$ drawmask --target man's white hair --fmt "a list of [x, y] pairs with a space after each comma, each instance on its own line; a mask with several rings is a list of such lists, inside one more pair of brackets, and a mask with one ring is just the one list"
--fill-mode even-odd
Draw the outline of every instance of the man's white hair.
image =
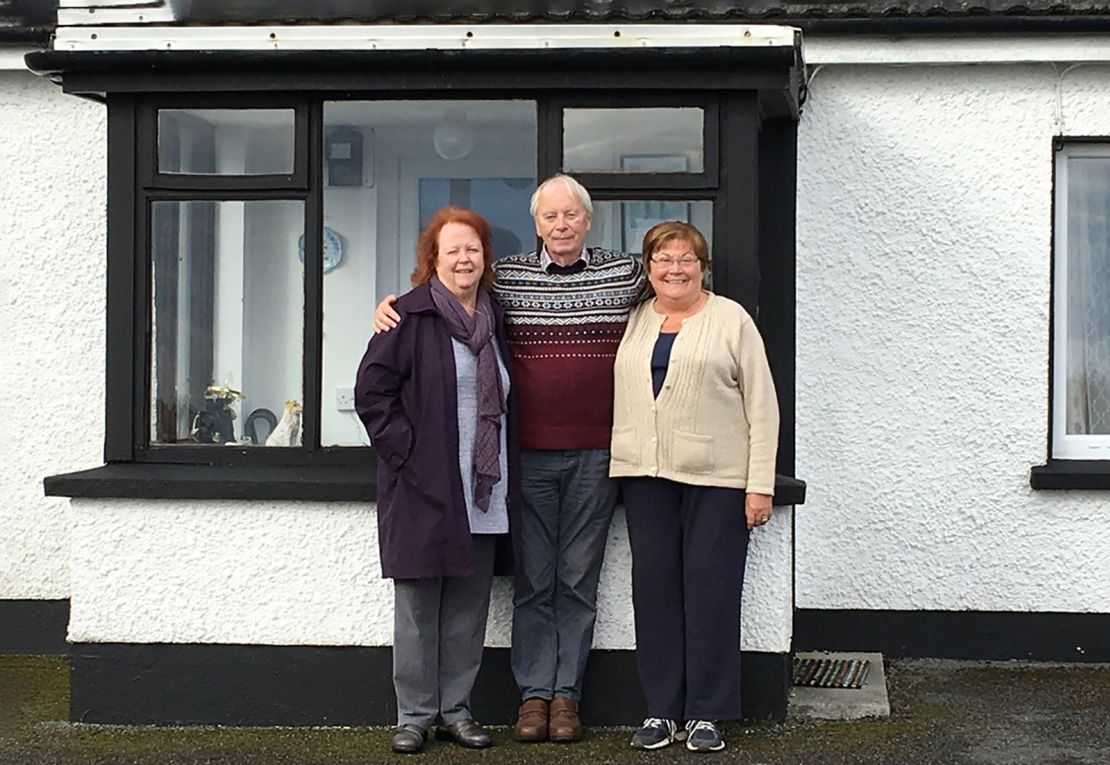
[[562, 185], [568, 192], [577, 197], [588, 216], [592, 218], [593, 210], [591, 197], [587, 190], [575, 179], [568, 175], [559, 173], [550, 177], [541, 183], [531, 197], [529, 209], [531, 216], [535, 217], [538, 209], [539, 199], [542, 192], [549, 187], [556, 184]]

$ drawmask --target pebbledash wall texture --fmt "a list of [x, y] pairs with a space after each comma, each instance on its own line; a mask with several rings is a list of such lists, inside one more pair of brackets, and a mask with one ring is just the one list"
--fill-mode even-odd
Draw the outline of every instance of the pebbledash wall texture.
[[1110, 492], [1033, 491], [1028, 470], [1047, 457], [1053, 136], [1110, 136], [1110, 66], [1039, 66], [825, 67], [814, 76], [799, 133], [797, 260], [797, 472], [809, 485], [806, 505], [797, 514], [797, 602], [798, 608], [1094, 612], [1110, 613]]
[[[371, 504], [149, 500], [73, 500], [73, 588], [69, 639], [74, 642], [168, 643], [227, 643], [274, 645], [389, 646], [392, 640], [392, 583], [380, 577], [375, 516]], [[742, 649], [783, 654], [791, 643], [791, 509], [782, 507], [772, 522], [754, 535], [749, 556]], [[602, 579], [594, 647], [605, 649], [634, 648], [629, 549], [623, 515], [619, 510], [611, 529]], [[487, 646], [508, 647], [511, 621], [511, 580], [501, 576], [496, 581], [487, 634]]]
[[57, 86], [22, 69], [22, 51], [0, 46], [0, 235], [0, 382], [6, 414], [0, 465], [0, 600], [64, 600], [70, 593], [68, 501], [43, 497], [43, 476], [87, 467], [102, 462], [104, 425], [105, 113], [101, 106], [62, 94]]

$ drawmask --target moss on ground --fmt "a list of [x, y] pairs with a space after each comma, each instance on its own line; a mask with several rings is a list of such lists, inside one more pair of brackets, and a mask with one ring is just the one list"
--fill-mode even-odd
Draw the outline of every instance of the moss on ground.
[[[1044, 665], [943, 662], [894, 662], [886, 669], [892, 709], [891, 718], [838, 723], [792, 720], [780, 725], [724, 726], [729, 749], [711, 759], [716, 763], [894, 764], [1022, 763], [1110, 763], [1110, 667], [1091, 665]], [[578, 745], [522, 745], [512, 741], [508, 728], [494, 728], [495, 748], [479, 752], [464, 751], [449, 743], [431, 742], [423, 755], [403, 758], [389, 752], [390, 731], [383, 728], [254, 729], [238, 728], [165, 728], [76, 725], [68, 723], [68, 674], [64, 657], [0, 656], [0, 765], [232, 765], [367, 765], [400, 761], [417, 764], [466, 763], [498, 764], [652, 763], [689, 762], [692, 755], [678, 747], [647, 753], [630, 750], [628, 729], [595, 729]]]

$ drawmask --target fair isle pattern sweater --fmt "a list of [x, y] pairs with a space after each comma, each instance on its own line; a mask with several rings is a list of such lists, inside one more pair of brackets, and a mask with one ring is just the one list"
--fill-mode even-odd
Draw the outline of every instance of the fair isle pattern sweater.
[[518, 403], [521, 447], [532, 449], [580, 449], [609, 447], [613, 414], [613, 366], [629, 313], [647, 295], [647, 280], [642, 264], [624, 253], [597, 248], [588, 248], [586, 269], [574, 274], [549, 274], [541, 268], [539, 252], [505, 257], [494, 262], [494, 294], [505, 310], [506, 331], [512, 364], [514, 394]]

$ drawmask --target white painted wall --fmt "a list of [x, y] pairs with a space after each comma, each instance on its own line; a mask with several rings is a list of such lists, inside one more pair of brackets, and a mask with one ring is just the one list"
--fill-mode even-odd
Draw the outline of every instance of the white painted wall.
[[[0, 384], [6, 413], [0, 463], [0, 599], [55, 599], [69, 596], [67, 501], [43, 497], [42, 478], [47, 475], [100, 465], [103, 451], [105, 208], [105, 108], [61, 93], [60, 88], [23, 70], [0, 68], [0, 256]], [[17, 65], [13, 54], [2, 61]]]
[[823, 67], [812, 82], [799, 133], [798, 204], [797, 472], [809, 485], [806, 504], [797, 515], [797, 605], [802, 608], [907, 609], [1110, 612], [1110, 492], [1034, 492], [1028, 485], [1029, 468], [1046, 460], [1053, 136], [1110, 136], [1110, 66], [1037, 66]]
[[[105, 500], [73, 500], [73, 586], [69, 640], [77, 642], [139, 642], [384, 646], [392, 643], [392, 582], [381, 578], [374, 506], [355, 503]], [[778, 508], [772, 521], [752, 535], [745, 588], [742, 646], [745, 650], [784, 652], [791, 641], [791, 509]], [[594, 647], [625, 650], [635, 646], [631, 601], [630, 556], [623, 511], [618, 511], [611, 529], [602, 576]], [[496, 579], [486, 641], [489, 646], [509, 646], [511, 619], [511, 579]]]

